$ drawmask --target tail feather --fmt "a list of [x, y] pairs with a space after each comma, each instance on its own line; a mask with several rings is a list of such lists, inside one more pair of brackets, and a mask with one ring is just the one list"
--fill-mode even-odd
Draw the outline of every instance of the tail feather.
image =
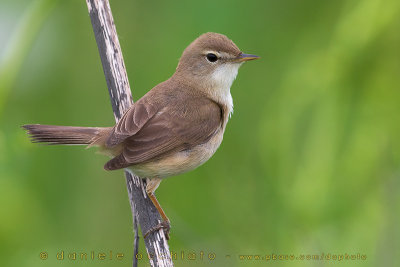
[[34, 124], [21, 126], [29, 133], [32, 143], [46, 143], [52, 145], [56, 145], [60, 144], [67, 145], [89, 145], [93, 143], [97, 138], [100, 132], [106, 128], [96, 127], [85, 127], [63, 126], [46, 125]]

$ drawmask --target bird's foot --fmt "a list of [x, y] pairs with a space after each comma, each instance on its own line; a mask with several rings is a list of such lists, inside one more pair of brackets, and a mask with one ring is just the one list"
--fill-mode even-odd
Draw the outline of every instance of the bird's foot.
[[168, 221], [162, 221], [162, 222], [155, 226], [151, 228], [145, 233], [144, 238], [146, 238], [149, 234], [157, 231], [161, 229], [165, 230], [164, 231], [165, 236], [167, 240], [169, 240], [170, 222]]

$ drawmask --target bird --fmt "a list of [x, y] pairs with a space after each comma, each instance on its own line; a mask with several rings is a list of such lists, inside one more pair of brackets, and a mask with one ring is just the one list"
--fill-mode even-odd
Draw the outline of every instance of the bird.
[[85, 145], [89, 147], [98, 147], [100, 152], [112, 157], [104, 166], [105, 171], [124, 169], [135, 175], [146, 179], [146, 193], [157, 209], [162, 219], [159, 225], [145, 233], [145, 237], [151, 232], [162, 229], [169, 240], [170, 222], [154, 194], [163, 179], [190, 171], [201, 165], [211, 158], [222, 142], [227, 123], [233, 111], [233, 101], [230, 90], [231, 86], [237, 75], [239, 68], [244, 62], [260, 58], [255, 55], [243, 53], [233, 41], [223, 34], [209, 32], [201, 35], [192, 42], [183, 52], [173, 75], [167, 80], [155, 86], [129, 108], [118, 122], [112, 127], [84, 127], [29, 124], [22, 126], [28, 133], [33, 143], [46, 143], [52, 145]]

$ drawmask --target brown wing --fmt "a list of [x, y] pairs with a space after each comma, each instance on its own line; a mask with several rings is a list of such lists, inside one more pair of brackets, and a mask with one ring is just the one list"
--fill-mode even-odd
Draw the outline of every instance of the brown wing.
[[207, 142], [219, 128], [221, 125], [221, 109], [215, 102], [203, 97], [191, 97], [193, 98], [170, 102], [168, 106], [162, 109], [158, 112], [138, 131], [133, 135], [125, 139], [122, 153], [118, 156], [111, 160], [105, 165], [105, 169], [110, 170], [119, 169], [160, 157], [173, 151], [180, 151], [191, 148], [197, 145]]
[[133, 105], [124, 115], [119, 121], [113, 128], [106, 142], [106, 147], [113, 147], [125, 141], [125, 139], [131, 136], [136, 134], [156, 113], [160, 107], [155, 103], [151, 103], [144, 98], [140, 100]]

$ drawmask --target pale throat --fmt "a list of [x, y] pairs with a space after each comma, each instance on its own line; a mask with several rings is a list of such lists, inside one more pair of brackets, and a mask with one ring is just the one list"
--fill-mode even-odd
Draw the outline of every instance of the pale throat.
[[233, 112], [233, 100], [230, 91], [231, 86], [236, 77], [238, 73], [238, 70], [241, 64], [230, 63], [226, 63], [216, 68], [212, 75], [210, 93], [215, 101], [226, 106], [229, 116], [230, 117]]

